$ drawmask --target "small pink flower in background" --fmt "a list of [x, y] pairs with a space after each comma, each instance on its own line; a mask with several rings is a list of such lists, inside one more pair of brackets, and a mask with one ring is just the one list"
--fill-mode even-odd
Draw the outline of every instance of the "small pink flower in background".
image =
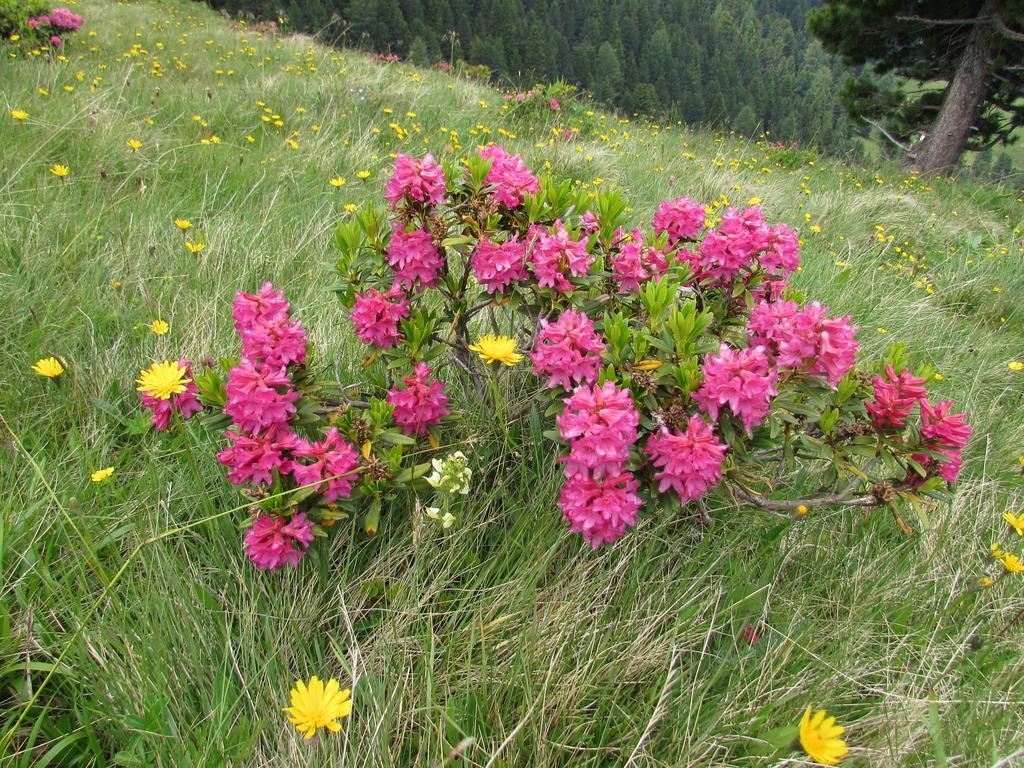
[[307, 485], [329, 478], [324, 497], [329, 503], [343, 497], [350, 497], [353, 484], [357, 477], [358, 459], [359, 455], [355, 449], [343, 439], [336, 427], [330, 427], [323, 440], [314, 442], [298, 439], [298, 446], [291, 452], [294, 458], [313, 458], [313, 463], [306, 465], [293, 460], [291, 467], [292, 474], [299, 485]]
[[277, 368], [261, 363], [255, 363], [243, 359], [240, 364], [231, 369], [226, 387], [227, 401], [223, 410], [240, 430], [254, 434], [269, 428], [286, 427], [290, 419], [295, 413], [295, 402], [301, 395], [292, 388], [292, 383], [284, 368]]
[[49, 39], [51, 46], [58, 49], [63, 47], [63, 40], [59, 36], [55, 35], [51, 35]]
[[751, 645], [755, 644], [760, 640], [760, 636], [757, 630], [756, 625], [752, 624], [747, 624], [741, 632], [741, 638]]
[[662, 274], [667, 270], [668, 264], [664, 254], [655, 249], [644, 246], [642, 232], [638, 229], [634, 229], [628, 241], [621, 244], [619, 251], [611, 257], [612, 265], [612, 277], [619, 286], [620, 292], [638, 292], [642, 282]]
[[610, 381], [600, 386], [579, 385], [565, 401], [565, 409], [556, 419], [560, 436], [570, 445], [570, 454], [564, 458], [566, 476], [591, 475], [596, 479], [621, 472], [629, 456], [630, 447], [636, 442], [639, 417], [628, 389], [619, 389]]
[[225, 435], [231, 444], [216, 455], [220, 463], [228, 467], [227, 477], [236, 486], [250, 481], [255, 484], [269, 484], [273, 482], [273, 472], [284, 473], [291, 471], [291, 462], [285, 453], [299, 446], [295, 435], [285, 429], [273, 429], [255, 436], [226, 430]]
[[493, 193], [494, 199], [510, 208], [515, 208], [521, 205], [526, 195], [537, 193], [540, 189], [540, 184], [518, 155], [510, 155], [502, 147], [494, 145], [478, 149], [479, 156], [493, 161], [485, 181], [486, 185], [496, 184], [497, 186]]
[[432, 153], [428, 153], [420, 160], [399, 152], [396, 159], [393, 174], [385, 186], [385, 197], [389, 202], [392, 210], [396, 209], [403, 199], [423, 204], [436, 205], [442, 203], [446, 192], [443, 169], [434, 159]]
[[525, 263], [525, 244], [517, 238], [513, 238], [499, 245], [483, 238], [478, 244], [472, 255], [470, 265], [477, 279], [489, 293], [502, 292], [514, 282], [520, 282], [528, 278]]
[[56, 28], [73, 32], [78, 30], [84, 22], [84, 18], [66, 8], [58, 7], [51, 10], [48, 17], [49, 23]]
[[362, 294], [357, 294], [350, 318], [355, 328], [356, 335], [365, 343], [384, 348], [396, 346], [403, 337], [399, 329], [400, 321], [410, 316], [409, 304], [398, 287], [394, 286], [386, 293], [381, 293], [372, 287]]
[[771, 400], [777, 393], [774, 385], [778, 374], [772, 369], [767, 355], [761, 346], [739, 350], [722, 343], [719, 353], [707, 355], [702, 366], [704, 380], [700, 388], [693, 396], [698, 405], [717, 421], [721, 407], [728, 405], [732, 413], [741, 418], [748, 434], [765, 419], [769, 412]]
[[622, 472], [596, 479], [585, 473], [568, 477], [563, 485], [558, 504], [570, 526], [572, 532], [581, 533], [586, 541], [595, 549], [605, 543], [613, 542], [624, 535], [627, 526], [634, 526], [641, 501], [636, 492], [638, 483], [630, 472]]
[[671, 201], [662, 201], [652, 221], [656, 234], [668, 233], [670, 242], [674, 244], [681, 240], [693, 240], [705, 228], [706, 208], [688, 197], [681, 197]]
[[549, 105], [551, 109], [556, 111], [560, 110], [560, 104], [557, 99], [553, 98], [550, 101]]
[[600, 335], [595, 331], [593, 323], [584, 313], [566, 309], [554, 323], [541, 319], [541, 329], [535, 349], [530, 354], [534, 367], [535, 376], [548, 377], [548, 387], [561, 386], [566, 389], [572, 389], [576, 384], [591, 383], [597, 379], [601, 365], [601, 355], [607, 347]]
[[38, 30], [40, 26], [40, 22], [38, 18], [29, 18], [26, 23], [30, 27]]
[[416, 229], [406, 233], [396, 221], [387, 252], [387, 259], [400, 285], [410, 289], [417, 287], [421, 291], [425, 288], [434, 286], [445, 263], [442, 254], [434, 244], [430, 233], [422, 229]]
[[588, 210], [582, 216], [582, 223], [581, 227], [582, 231], [588, 234], [595, 234], [600, 228], [599, 218], [592, 212]]
[[140, 394], [141, 402], [144, 407], [152, 412], [151, 423], [159, 431], [167, 431], [173, 413], [179, 413], [185, 421], [202, 411], [203, 407], [197, 398], [198, 390], [194, 382], [191, 371], [191, 363], [183, 358], [178, 358], [178, 366], [185, 369], [185, 375], [189, 380], [186, 385], [185, 391], [166, 399], [160, 399], [144, 393]]
[[551, 234], [543, 227], [535, 228], [532, 246], [529, 251], [528, 260], [540, 287], [551, 287], [562, 293], [572, 290], [573, 286], [567, 279], [568, 275], [580, 277], [586, 274], [594, 258], [586, 251], [586, 242], [572, 240], [565, 226], [560, 220], [555, 220], [555, 234]]
[[659, 481], [658, 492], [664, 492], [670, 488], [674, 489], [683, 502], [699, 498], [721, 479], [721, 468], [727, 447], [719, 441], [711, 426], [699, 416], [690, 416], [685, 432], [671, 431], [664, 427], [647, 440], [646, 453], [660, 470], [654, 474], [654, 479]]
[[902, 429], [914, 406], [926, 398], [925, 379], [915, 377], [905, 368], [897, 375], [892, 365], [887, 365], [884, 377], [878, 375], [873, 379], [874, 401], [866, 403], [866, 408], [872, 415], [875, 426], [884, 429]]
[[298, 513], [287, 519], [264, 515], [258, 516], [244, 538], [247, 554], [254, 564], [262, 570], [274, 570], [285, 565], [295, 567], [306, 551], [314, 537], [312, 521], [308, 520], [305, 513]]
[[414, 366], [413, 375], [403, 379], [404, 388], [393, 387], [389, 392], [387, 400], [394, 408], [394, 419], [407, 435], [424, 435], [428, 427], [440, 423], [442, 417], [449, 414], [448, 398], [444, 393], [444, 386], [441, 382], [431, 379], [431, 371], [425, 362], [421, 361]]

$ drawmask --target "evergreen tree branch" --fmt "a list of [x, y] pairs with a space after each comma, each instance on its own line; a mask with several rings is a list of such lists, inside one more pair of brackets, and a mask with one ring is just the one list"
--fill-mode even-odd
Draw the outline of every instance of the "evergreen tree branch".
[[905, 152], [911, 152], [910, 147], [897, 139], [879, 123], [873, 119], [862, 116], [861, 119], [878, 130], [888, 140]]
[[992, 22], [999, 33], [1003, 36], [1009, 39], [1020, 42], [1024, 42], [1024, 33], [1011, 29], [1005, 22], [1001, 15], [997, 13], [992, 16]]

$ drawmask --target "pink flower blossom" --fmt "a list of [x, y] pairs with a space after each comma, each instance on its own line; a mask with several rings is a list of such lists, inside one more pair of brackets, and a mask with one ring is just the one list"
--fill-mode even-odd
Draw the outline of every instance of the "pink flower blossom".
[[385, 188], [385, 196], [394, 211], [403, 199], [423, 204], [437, 205], [443, 202], [445, 191], [444, 171], [429, 152], [421, 160], [399, 153], [395, 162], [394, 171]]
[[914, 405], [926, 399], [925, 379], [915, 377], [905, 368], [897, 375], [892, 365], [886, 365], [885, 377], [877, 376], [873, 379], [874, 400], [865, 404], [867, 409], [872, 415], [875, 426], [881, 429], [903, 429]]
[[273, 570], [285, 565], [295, 566], [304, 555], [314, 537], [312, 521], [308, 520], [305, 513], [297, 513], [286, 519], [264, 514], [257, 517], [244, 537], [247, 555], [260, 570]]
[[821, 373], [826, 375], [830, 384], [834, 386], [854, 367], [859, 346], [855, 339], [856, 328], [849, 325], [849, 317], [829, 318], [826, 314], [829, 309], [816, 302], [802, 306], [790, 301], [756, 304], [751, 311], [748, 327], [751, 344], [764, 346], [774, 356], [776, 366], [811, 373]]
[[566, 476], [586, 474], [598, 479], [607, 474], [615, 474], [621, 471], [629, 456], [630, 447], [636, 442], [639, 417], [628, 389], [619, 389], [610, 381], [600, 386], [579, 385], [565, 401], [565, 409], [556, 419], [560, 435], [570, 445], [570, 453], [564, 459]]
[[356, 335], [365, 343], [384, 348], [396, 346], [403, 337], [399, 329], [399, 322], [410, 315], [409, 305], [398, 286], [393, 286], [386, 294], [372, 288], [361, 294], [356, 295], [354, 306], [349, 316], [355, 328]]
[[521, 156], [508, 154], [502, 147], [494, 145], [478, 149], [479, 157], [493, 161], [485, 181], [485, 185], [498, 185], [493, 192], [494, 199], [509, 208], [515, 208], [521, 205], [526, 195], [540, 192], [540, 184], [523, 162]]
[[966, 422], [966, 413], [949, 414], [953, 405], [952, 401], [940, 401], [933, 405], [923, 398], [920, 406], [921, 412], [921, 434], [935, 445], [946, 448], [961, 449], [966, 445], [972, 433], [972, 429]]
[[40, 22], [38, 18], [33, 18], [28, 19], [26, 23], [30, 27], [38, 30], [40, 26]]
[[658, 491], [663, 492], [672, 487], [684, 502], [699, 498], [717, 483], [721, 477], [721, 468], [727, 447], [719, 441], [711, 426], [699, 416], [690, 416], [686, 432], [670, 431], [664, 427], [648, 439], [645, 451], [655, 466], [661, 468], [653, 477], [659, 481]]
[[525, 244], [517, 238], [513, 238], [499, 245], [485, 239], [480, 241], [473, 253], [470, 264], [477, 279], [486, 289], [488, 293], [502, 292], [513, 283], [525, 280], [529, 277], [525, 265]]
[[307, 350], [307, 337], [300, 323], [289, 318], [290, 303], [284, 298], [283, 291], [277, 291], [271, 283], [266, 282], [255, 295], [237, 291], [232, 313], [236, 329], [241, 336], [243, 356], [253, 361], [262, 361], [273, 367], [283, 367], [293, 363], [304, 363]]
[[670, 243], [674, 244], [681, 240], [693, 240], [705, 228], [706, 208], [688, 197], [681, 197], [671, 201], [663, 201], [654, 215], [653, 224], [656, 233], [661, 234], [668, 233]]
[[543, 228], [535, 228], [533, 233], [534, 237], [528, 258], [540, 287], [551, 287], [560, 292], [572, 291], [573, 286], [566, 277], [570, 275], [579, 277], [586, 274], [593, 260], [592, 256], [586, 251], [586, 242], [572, 240], [567, 230], [560, 220], [555, 220], [555, 234], [550, 234]]
[[229, 430], [224, 433], [231, 444], [216, 455], [220, 463], [228, 467], [227, 478], [234, 484], [238, 485], [248, 482], [268, 485], [273, 482], [273, 472], [286, 473], [291, 470], [291, 462], [286, 452], [297, 447], [298, 441], [294, 434], [284, 429], [273, 429], [254, 436]]
[[394, 408], [394, 419], [407, 435], [424, 435], [428, 427], [440, 423], [441, 417], [449, 415], [448, 398], [444, 393], [444, 386], [441, 382], [430, 379], [431, 371], [425, 362], [421, 361], [414, 366], [413, 375], [403, 379], [406, 388], [393, 387], [389, 392], [387, 400]]
[[588, 234], [594, 234], [599, 230], [600, 226], [598, 217], [592, 212], [588, 210], [582, 216], [582, 220], [581, 227], [582, 231]]
[[305, 486], [328, 478], [324, 498], [329, 502], [333, 502], [342, 497], [350, 497], [354, 481], [357, 480], [358, 452], [342, 438], [336, 427], [330, 427], [322, 441], [310, 442], [300, 439], [292, 454], [295, 458], [313, 458], [313, 464], [303, 464], [293, 460], [291, 468], [293, 476], [299, 485]]
[[602, 338], [594, 329], [593, 323], [584, 313], [566, 309], [554, 323], [541, 319], [541, 329], [535, 349], [530, 354], [534, 367], [534, 374], [541, 377], [548, 377], [548, 387], [560, 386], [570, 390], [575, 384], [592, 383], [598, 376], [601, 365], [601, 356], [606, 347]]
[[63, 47], [63, 41], [58, 35], [52, 35], [49, 37], [49, 41], [52, 47], [59, 49]]
[[286, 427], [296, 410], [294, 404], [300, 395], [292, 387], [292, 383], [284, 368], [243, 360], [229, 372], [229, 380], [226, 386], [227, 401], [223, 410], [240, 430], [253, 434], [269, 428]]
[[644, 246], [642, 232], [638, 229], [634, 229], [628, 242], [622, 243], [617, 254], [612, 255], [612, 277], [619, 286], [620, 291], [624, 293], [639, 291], [640, 283], [664, 273], [668, 267], [666, 256], [656, 249]]
[[700, 389], [692, 396], [699, 406], [717, 420], [721, 406], [728, 405], [733, 414], [740, 417], [748, 434], [765, 419], [769, 412], [771, 399], [777, 394], [774, 384], [778, 375], [771, 367], [769, 359], [763, 348], [759, 346], [740, 350], [736, 350], [723, 343], [718, 354], [710, 354], [705, 357], [702, 367], [704, 379]]
[[52, 9], [49, 13], [49, 23], [56, 28], [73, 32], [78, 30], [84, 22], [84, 18], [66, 8], [60, 7]]
[[709, 232], [699, 246], [693, 265], [699, 277], [711, 276], [719, 284], [728, 283], [743, 269], [749, 266], [757, 255], [768, 248], [772, 233], [765, 223], [759, 207], [753, 206], [741, 211], [729, 208], [723, 216], [719, 227]]
[[419, 228], [406, 233], [396, 221], [387, 252], [387, 259], [399, 283], [409, 289], [417, 286], [421, 292], [424, 288], [434, 286], [445, 263], [443, 256], [435, 245], [429, 232]]
[[177, 395], [173, 395], [168, 399], [160, 399], [144, 393], [140, 394], [142, 406], [152, 412], [151, 423], [159, 431], [167, 431], [173, 413], [179, 413], [185, 421], [202, 411], [203, 407], [197, 398], [198, 390], [192, 376], [191, 363], [183, 358], [178, 358], [178, 365], [186, 371], [185, 376], [190, 380], [186, 385], [185, 391]]
[[758, 260], [761, 267], [767, 273], [778, 276], [787, 277], [793, 273], [800, 265], [798, 233], [784, 223], [779, 223], [769, 231], [767, 248], [759, 253]]
[[550, 108], [555, 111], [560, 111], [560, 104], [558, 100], [552, 97], [549, 104]]
[[641, 501], [636, 492], [637, 482], [631, 473], [627, 471], [608, 475], [601, 479], [595, 479], [585, 473], [568, 477], [563, 485], [558, 504], [570, 526], [572, 532], [582, 533], [585, 540], [595, 549], [605, 543], [613, 542], [624, 535], [627, 526], [634, 526]]

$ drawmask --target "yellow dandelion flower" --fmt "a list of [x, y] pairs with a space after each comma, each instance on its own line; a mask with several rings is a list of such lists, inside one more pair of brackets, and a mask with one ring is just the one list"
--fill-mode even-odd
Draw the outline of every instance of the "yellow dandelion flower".
[[201, 242], [186, 241], [185, 246], [188, 251], [193, 254], [197, 254], [201, 252], [205, 249], [205, 244]]
[[55, 378], [63, 374], [65, 369], [59, 361], [54, 357], [39, 359], [32, 367], [32, 370], [39, 375], [48, 378]]
[[187, 370], [176, 361], [167, 361], [163, 362], [155, 362], [147, 369], [140, 371], [140, 378], [135, 382], [139, 384], [137, 390], [151, 397], [162, 400], [168, 400], [171, 396], [185, 392], [186, 386], [192, 380], [187, 375]]
[[980, 579], [979, 583], [981, 587], [986, 588], [990, 587], [995, 582], [991, 577], [985, 576]]
[[845, 732], [845, 728], [837, 724], [834, 716], [828, 716], [826, 710], [820, 710], [812, 714], [812, 708], [808, 706], [799, 725], [799, 740], [804, 751], [814, 760], [821, 764], [828, 766], [838, 765], [848, 751], [845, 743], [841, 738]]
[[1018, 516], [1008, 512], [1003, 514], [1003, 518], [1019, 536], [1024, 536], [1024, 511]]
[[325, 684], [314, 674], [307, 684], [298, 680], [290, 692], [291, 706], [282, 710], [288, 714], [288, 719], [306, 739], [311, 739], [321, 727], [336, 733], [341, 727], [337, 720], [348, 716], [352, 711], [351, 689], [340, 690], [339, 682], [332, 678]]
[[175, 218], [174, 223], [178, 229], [183, 232], [189, 230], [192, 226], [190, 220], [183, 218]]
[[348, 203], [344, 205], [344, 209], [348, 214], [354, 213], [358, 209], [358, 205], [354, 203]]
[[59, 164], [54, 164], [48, 169], [51, 173], [61, 178], [66, 177], [69, 173], [69, 167], [65, 165]]
[[346, 184], [346, 178], [339, 176], [329, 179], [329, 184], [335, 188], [339, 188], [345, 184]]
[[357, 171], [355, 175], [360, 179], [363, 180], [370, 178], [371, 172], [365, 169], [362, 169]]
[[1000, 560], [1008, 573], [1024, 573], [1024, 561], [1022, 561], [1018, 555], [1011, 553], [1004, 553]]
[[1018, 361], [1011, 361], [1008, 365], [1009, 369], [1013, 371], [1018, 372], [1024, 370], [1024, 362]]
[[131, 138], [125, 143], [130, 147], [132, 151], [137, 151], [142, 148], [143, 144], [141, 141], [135, 138]]
[[15, 109], [10, 112], [10, 116], [15, 120], [22, 121], [28, 119], [29, 113], [22, 109]]
[[152, 332], [156, 335], [163, 335], [169, 332], [169, 325], [165, 320], [155, 319], [150, 322], [149, 327]]
[[517, 343], [515, 339], [505, 336], [500, 336], [492, 334], [486, 334], [479, 339], [476, 344], [470, 345], [468, 349], [477, 353], [486, 363], [500, 362], [508, 366], [514, 365], [523, 359], [523, 355], [516, 352]]
[[113, 466], [94, 471], [90, 475], [91, 482], [96, 483], [100, 483], [106, 481], [114, 474], [115, 468]]

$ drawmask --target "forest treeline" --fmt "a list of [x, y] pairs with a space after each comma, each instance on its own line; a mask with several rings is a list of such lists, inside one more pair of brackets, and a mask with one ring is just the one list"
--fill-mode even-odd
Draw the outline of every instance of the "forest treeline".
[[814, 0], [209, 0], [216, 7], [261, 18], [285, 17], [290, 27], [320, 34], [325, 42], [398, 55], [420, 65], [459, 61], [486, 65], [500, 82], [520, 88], [561, 78], [587, 89], [597, 101], [623, 111], [752, 134], [763, 127], [781, 140], [835, 149], [846, 147], [852, 130], [837, 97], [844, 71], [805, 30], [804, 19]]

